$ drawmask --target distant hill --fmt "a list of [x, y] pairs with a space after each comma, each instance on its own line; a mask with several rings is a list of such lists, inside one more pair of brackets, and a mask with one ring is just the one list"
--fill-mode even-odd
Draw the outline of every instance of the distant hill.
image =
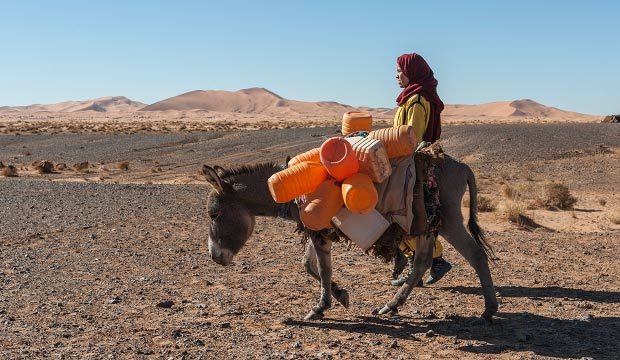
[[300, 114], [316, 112], [342, 113], [356, 108], [335, 102], [306, 102], [286, 99], [264, 88], [250, 88], [233, 92], [214, 90], [199, 90], [186, 93], [160, 101], [145, 107], [140, 111], [199, 110], [204, 110], [222, 112], [273, 114]]
[[510, 101], [494, 102], [477, 105], [447, 105], [441, 115], [450, 116], [459, 116], [474, 117], [485, 116], [508, 117], [518, 116], [529, 117], [554, 118], [566, 118], [587, 117], [592, 115], [584, 114], [562, 110], [554, 107], [549, 107], [529, 99]]
[[131, 100], [123, 96], [110, 96], [92, 99], [81, 101], [69, 101], [52, 104], [37, 104], [25, 106], [18, 106], [12, 107], [6, 106], [0, 107], [0, 111], [25, 112], [75, 112], [84, 111], [107, 112], [126, 112], [135, 111], [142, 108], [147, 104]]
[[[35, 112], [39, 111], [56, 112], [77, 112], [82, 111], [113, 112], [117, 113], [138, 111], [192, 111], [196, 110], [229, 113], [265, 114], [284, 115], [309, 114], [331, 117], [339, 116], [345, 112], [353, 110], [359, 110], [371, 112], [375, 117], [393, 117], [395, 113], [395, 108], [374, 108], [361, 106], [357, 107], [330, 101], [311, 102], [286, 99], [264, 88], [251, 88], [235, 91], [205, 90], [198, 90], [189, 92], [163, 100], [147, 106], [142, 103], [134, 101], [122, 96], [100, 98], [81, 101], [70, 101], [45, 105], [38, 104], [26, 106], [0, 107], [0, 112]], [[565, 119], [590, 118], [600, 118], [597, 116], [577, 113], [543, 105], [530, 99], [496, 102], [474, 105], [446, 105], [442, 116], [458, 118], [487, 117], [508, 117], [553, 118]]]

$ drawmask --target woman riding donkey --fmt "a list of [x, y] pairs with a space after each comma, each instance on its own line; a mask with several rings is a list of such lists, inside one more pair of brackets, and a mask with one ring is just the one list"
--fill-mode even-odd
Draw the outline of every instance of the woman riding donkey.
[[[418, 139], [420, 148], [439, 139], [441, 134], [440, 112], [444, 109], [444, 105], [437, 93], [437, 81], [432, 70], [421, 55], [414, 53], [401, 55], [397, 59], [397, 79], [402, 91], [396, 99], [398, 107], [394, 120], [393, 126], [408, 125], [413, 127]], [[425, 174], [420, 166], [416, 166], [416, 180], [413, 190], [414, 205], [413, 203], [414, 222], [411, 234], [414, 238], [406, 238], [400, 245], [401, 252], [397, 254], [391, 283], [395, 286], [400, 286], [404, 283], [407, 276], [401, 274], [407, 264], [410, 272], [413, 268], [413, 260], [415, 252], [415, 236], [426, 236], [427, 226], [427, 216], [424, 201]], [[429, 277], [426, 281], [426, 285], [434, 283], [441, 279], [453, 266], [443, 258], [443, 245], [435, 238], [433, 260]]]

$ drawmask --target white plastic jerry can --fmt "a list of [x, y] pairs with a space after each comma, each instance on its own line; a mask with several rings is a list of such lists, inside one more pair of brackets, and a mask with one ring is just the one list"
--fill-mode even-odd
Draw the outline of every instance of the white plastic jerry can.
[[389, 227], [389, 223], [377, 210], [373, 209], [369, 212], [364, 214], [358, 214], [350, 212], [345, 206], [331, 219], [335, 226], [360, 247], [364, 251], [368, 250], [379, 238], [385, 231]]
[[359, 172], [366, 174], [370, 177], [373, 182], [377, 183], [381, 183], [391, 175], [392, 168], [384, 145], [381, 141], [368, 137], [355, 136], [344, 138], [351, 143], [358, 159], [360, 168]]

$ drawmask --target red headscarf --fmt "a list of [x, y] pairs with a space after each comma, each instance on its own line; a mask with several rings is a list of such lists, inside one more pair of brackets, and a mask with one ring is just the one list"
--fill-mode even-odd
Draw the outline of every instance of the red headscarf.
[[436, 89], [438, 82], [435, 78], [433, 72], [425, 60], [419, 55], [415, 53], [410, 54], [404, 54], [398, 57], [397, 63], [401, 70], [409, 78], [409, 83], [398, 96], [396, 100], [399, 106], [403, 105], [407, 102], [408, 98], [414, 94], [419, 94], [431, 103], [431, 109], [428, 125], [423, 137], [424, 141], [434, 142], [439, 139], [441, 132], [440, 112], [444, 109], [444, 105], [437, 93]]

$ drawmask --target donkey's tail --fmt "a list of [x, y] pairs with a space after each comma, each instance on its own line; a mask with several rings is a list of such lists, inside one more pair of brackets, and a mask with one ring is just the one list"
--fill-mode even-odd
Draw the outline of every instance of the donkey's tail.
[[478, 224], [477, 215], [478, 211], [477, 196], [477, 188], [474, 174], [470, 167], [466, 165], [467, 169], [467, 182], [469, 189], [470, 202], [470, 207], [468, 225], [467, 224], [469, 230], [476, 242], [483, 250], [489, 259], [497, 259], [492, 248], [486, 240], [485, 234]]

